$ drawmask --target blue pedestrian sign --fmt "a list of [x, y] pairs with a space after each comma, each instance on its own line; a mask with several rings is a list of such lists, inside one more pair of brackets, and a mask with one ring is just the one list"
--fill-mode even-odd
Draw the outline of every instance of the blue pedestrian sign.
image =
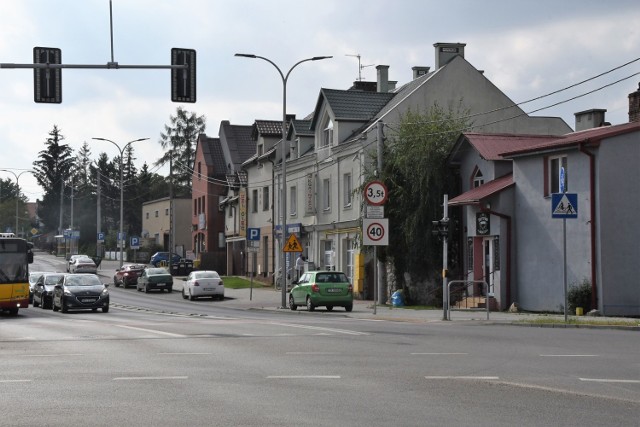
[[578, 198], [576, 193], [553, 193], [552, 196], [552, 201], [551, 205], [552, 209], [552, 218], [577, 218], [578, 214]]
[[247, 240], [254, 241], [260, 241], [260, 229], [258, 228], [247, 228]]

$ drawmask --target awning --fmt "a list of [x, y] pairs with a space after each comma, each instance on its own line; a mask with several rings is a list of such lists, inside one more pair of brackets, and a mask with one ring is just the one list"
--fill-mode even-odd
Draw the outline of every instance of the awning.
[[448, 206], [454, 206], [473, 205], [478, 204], [483, 200], [496, 194], [514, 185], [512, 173], [491, 181], [464, 193], [448, 201]]

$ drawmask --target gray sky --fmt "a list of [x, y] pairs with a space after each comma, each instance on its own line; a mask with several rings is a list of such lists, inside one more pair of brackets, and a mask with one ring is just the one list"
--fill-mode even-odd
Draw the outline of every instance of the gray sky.
[[[547, 0], [529, 1], [507, 0], [448, 0], [345, 1], [263, 0], [113, 0], [114, 60], [122, 65], [169, 65], [172, 47], [189, 48], [197, 50], [197, 104], [177, 104], [170, 101], [170, 70], [139, 70], [63, 69], [63, 104], [36, 104], [33, 100], [33, 71], [29, 69], [0, 69], [0, 169], [30, 169], [54, 124], [60, 128], [66, 143], [76, 150], [88, 141], [95, 160], [102, 151], [112, 158], [119, 153], [113, 145], [90, 139], [99, 136], [122, 144], [145, 136], [151, 140], [134, 143], [137, 167], [146, 162], [151, 166], [160, 156], [159, 135], [179, 105], [207, 118], [207, 135], [217, 136], [221, 119], [248, 126], [256, 119], [282, 119], [282, 82], [276, 70], [265, 61], [234, 57], [234, 53], [252, 53], [272, 59], [285, 72], [299, 60], [313, 56], [333, 55], [333, 59], [302, 64], [292, 72], [287, 85], [287, 111], [303, 118], [314, 109], [320, 88], [347, 89], [358, 77], [358, 59], [350, 55], [361, 54], [363, 80], [376, 81], [375, 65], [390, 65], [389, 78], [401, 85], [412, 79], [411, 66], [434, 66], [434, 42], [466, 42], [465, 58], [517, 103], [561, 89], [640, 58], [640, 6], [637, 1]], [[111, 60], [108, 0], [0, 0], [0, 63], [33, 63], [33, 46], [60, 47], [64, 64], [105, 64]], [[628, 95], [639, 87], [640, 60], [583, 85], [521, 106], [528, 112], [558, 103], [607, 85], [611, 86], [574, 100], [534, 113], [543, 116], [560, 116], [573, 128], [575, 112], [596, 108], [608, 109], [606, 119], [614, 125], [628, 121]], [[21, 189], [31, 201], [42, 197], [42, 190], [28, 172], [20, 176]], [[14, 178], [10, 173], [0, 171], [0, 178]]]

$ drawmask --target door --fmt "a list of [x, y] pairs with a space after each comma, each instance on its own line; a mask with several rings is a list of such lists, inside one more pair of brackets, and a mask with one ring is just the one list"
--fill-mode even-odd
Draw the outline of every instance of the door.
[[[497, 236], [492, 236], [483, 239], [483, 279], [487, 284], [490, 293], [494, 291], [494, 287], [496, 278], [496, 258], [497, 254], [495, 252], [496, 245], [498, 238]], [[485, 290], [480, 288], [481, 295], [484, 295]]]

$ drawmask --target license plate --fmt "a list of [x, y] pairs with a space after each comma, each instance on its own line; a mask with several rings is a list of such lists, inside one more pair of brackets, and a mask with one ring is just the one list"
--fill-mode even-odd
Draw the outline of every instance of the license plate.
[[341, 293], [342, 291], [342, 289], [336, 288], [331, 288], [327, 289], [327, 292], [332, 293]]
[[82, 302], [93, 302], [97, 300], [94, 298], [83, 298], [79, 300]]
[[215, 289], [213, 288], [203, 288], [204, 291], [212, 291]]
[[157, 283], [157, 286], [160, 287], [165, 286], [165, 283]]

